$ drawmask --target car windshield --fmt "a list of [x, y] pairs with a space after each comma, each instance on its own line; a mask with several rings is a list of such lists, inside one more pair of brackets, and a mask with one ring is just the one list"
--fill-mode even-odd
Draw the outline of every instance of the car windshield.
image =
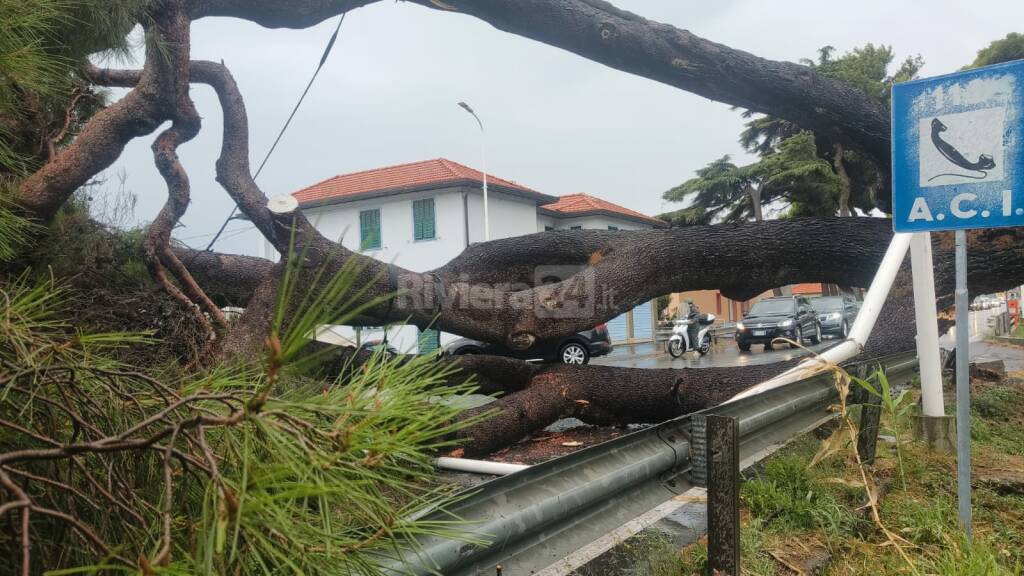
[[812, 305], [817, 312], [842, 310], [843, 306], [843, 299], [840, 297], [825, 297], [821, 298], [816, 298], [812, 300]]
[[794, 312], [794, 302], [789, 299], [766, 299], [755, 303], [749, 313], [752, 316], [759, 316], [783, 314], [788, 314]]

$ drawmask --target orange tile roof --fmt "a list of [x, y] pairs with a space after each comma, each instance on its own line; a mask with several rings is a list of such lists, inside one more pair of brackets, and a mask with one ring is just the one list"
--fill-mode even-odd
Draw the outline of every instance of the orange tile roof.
[[658, 227], [668, 227], [667, 223], [659, 219], [651, 217], [605, 200], [581, 193], [562, 196], [554, 203], [544, 205], [541, 209], [553, 213], [557, 216], [581, 216], [591, 214], [609, 214], [615, 216], [625, 216], [636, 220], [640, 220]]
[[818, 294], [823, 294], [823, 287], [821, 283], [802, 283], [800, 284], [796, 284], [792, 286], [792, 295]]
[[[445, 185], [478, 184], [482, 182], [482, 172], [447, 159], [438, 158], [428, 160], [379, 168], [335, 176], [297, 191], [292, 194], [302, 204], [317, 204], [356, 199], [360, 197], [407, 191], [423, 188], [436, 188]], [[555, 197], [542, 194], [523, 185], [488, 174], [488, 185], [517, 195], [529, 197], [541, 203], [551, 202]]]

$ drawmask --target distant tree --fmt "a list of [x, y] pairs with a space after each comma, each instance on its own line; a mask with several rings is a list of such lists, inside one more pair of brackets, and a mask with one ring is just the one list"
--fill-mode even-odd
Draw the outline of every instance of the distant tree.
[[813, 132], [802, 131], [784, 139], [757, 162], [746, 166], [736, 166], [727, 155], [698, 170], [695, 177], [665, 192], [662, 199], [673, 202], [691, 202], [685, 208], [658, 216], [676, 226], [707, 224], [717, 222], [763, 221], [763, 206], [781, 201], [789, 207], [785, 215], [833, 215], [836, 210], [836, 192], [839, 182], [827, 161], [818, 156]]
[[[895, 57], [892, 47], [869, 44], [858, 47], [838, 58], [833, 57], [836, 48], [828, 45], [820, 49], [817, 60], [803, 59], [801, 63], [821, 74], [844, 82], [858, 88], [888, 108], [890, 89], [893, 84], [914, 78], [924, 63], [920, 56], [906, 58], [891, 76], [888, 71]], [[817, 154], [831, 164], [834, 175], [838, 177], [839, 188], [824, 182], [819, 188], [835, 192], [838, 196], [834, 203], [842, 217], [852, 215], [852, 206], [867, 212], [873, 208], [876, 191], [883, 182], [878, 168], [863, 155], [846, 149], [844, 145], [829, 134], [815, 134]], [[771, 116], [759, 116], [748, 110], [743, 113], [744, 118], [752, 118], [740, 136], [740, 142], [748, 151], [764, 156], [771, 153], [783, 141], [801, 132], [801, 127], [789, 121]], [[831, 203], [823, 200], [816, 205], [823, 207]]]
[[781, 141], [775, 149], [750, 168], [760, 177], [762, 195], [770, 202], [782, 201], [789, 208], [782, 214], [787, 217], [804, 216], [830, 216], [836, 213], [841, 181], [832, 171], [830, 163], [819, 155], [815, 135], [809, 131], [802, 131]]
[[726, 155], [697, 170], [695, 177], [663, 193], [663, 199], [672, 202], [683, 202], [692, 197], [691, 203], [685, 208], [658, 216], [676, 226], [709, 224], [716, 221], [731, 222], [744, 221], [752, 216], [757, 222], [762, 220], [762, 204], [759, 193], [760, 185], [759, 179], [749, 167], [740, 167], [732, 162], [730, 156]]
[[994, 41], [988, 46], [978, 51], [977, 56], [973, 62], [963, 69], [969, 69], [1001, 63], [1017, 60], [1024, 59], [1024, 34], [1012, 32], [1008, 34], [1005, 38]]

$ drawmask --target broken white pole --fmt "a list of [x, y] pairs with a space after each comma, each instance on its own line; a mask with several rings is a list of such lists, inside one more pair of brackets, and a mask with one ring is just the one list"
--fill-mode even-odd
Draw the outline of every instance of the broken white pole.
[[439, 468], [450, 470], [482, 474], [503, 476], [527, 469], [528, 465], [488, 461], [449, 457], [440, 457], [435, 460], [435, 465]]
[[847, 361], [861, 352], [878, 318], [893, 283], [906, 255], [912, 234], [895, 233], [863, 301], [861, 309], [846, 340], [818, 355], [809, 357], [793, 368], [773, 378], [746, 390], [728, 400], [730, 402], [766, 391], [799, 380], [807, 378], [827, 369], [829, 364], [837, 364]]
[[917, 331], [917, 346], [922, 394], [922, 412], [925, 417], [941, 417], [945, 415], [943, 398], [941, 365], [939, 349], [933, 261], [930, 232], [919, 232], [912, 235], [910, 247], [912, 264], [916, 327]]

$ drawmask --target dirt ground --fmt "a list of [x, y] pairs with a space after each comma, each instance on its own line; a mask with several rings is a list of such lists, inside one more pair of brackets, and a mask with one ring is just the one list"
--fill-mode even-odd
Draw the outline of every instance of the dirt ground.
[[527, 464], [536, 464], [572, 453], [578, 450], [605, 442], [631, 432], [629, 429], [583, 425], [556, 432], [540, 431], [522, 440], [511, 446], [491, 455], [488, 459], [500, 462]]

